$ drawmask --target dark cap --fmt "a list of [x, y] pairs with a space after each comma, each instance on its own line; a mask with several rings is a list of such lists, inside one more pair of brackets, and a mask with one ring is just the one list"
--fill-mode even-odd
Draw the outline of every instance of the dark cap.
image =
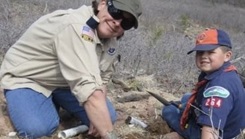
[[135, 19], [136, 22], [135, 23], [134, 27], [137, 28], [138, 26], [138, 18], [142, 13], [142, 9], [141, 5], [140, 0], [112, 0], [114, 5], [117, 9], [121, 9], [119, 10], [125, 11], [133, 15]]
[[218, 48], [220, 46], [225, 46], [231, 48], [233, 48], [232, 47], [229, 35], [224, 31], [223, 30], [215, 29], [206, 29], [206, 30], [197, 36], [196, 41], [196, 45], [192, 50], [187, 53], [188, 54], [192, 53], [194, 51], [209, 51]]

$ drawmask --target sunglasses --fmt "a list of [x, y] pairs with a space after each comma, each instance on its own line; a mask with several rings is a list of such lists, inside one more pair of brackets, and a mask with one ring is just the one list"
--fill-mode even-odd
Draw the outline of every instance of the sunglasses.
[[121, 23], [121, 27], [125, 30], [128, 30], [132, 28], [135, 24], [135, 19], [133, 18], [129, 18], [125, 17], [125, 16], [130, 13], [128, 13], [124, 11], [118, 9], [114, 7], [113, 2], [112, 4], [112, 0], [108, 0], [107, 4], [108, 6], [108, 11], [112, 18], [116, 20], [122, 19]]

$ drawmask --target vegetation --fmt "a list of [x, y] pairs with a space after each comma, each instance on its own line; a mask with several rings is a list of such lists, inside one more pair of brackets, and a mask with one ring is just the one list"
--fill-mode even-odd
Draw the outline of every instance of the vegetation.
[[[234, 59], [240, 58], [245, 52], [245, 1], [243, 0], [141, 0], [144, 9], [140, 21], [139, 28], [136, 30], [128, 31], [119, 41], [120, 46], [117, 51], [121, 56], [121, 62], [117, 63], [115, 76], [118, 76], [129, 79], [127, 83], [130, 89], [136, 90], [142, 87], [148, 86], [152, 86], [152, 82], [148, 81], [144, 84], [142, 83], [143, 79], [139, 79], [139, 75], [149, 76], [151, 80], [157, 80], [157, 86], [166, 90], [170, 93], [179, 94], [190, 90], [195, 82], [198, 72], [195, 66], [193, 55], [186, 54], [195, 44], [195, 37], [202, 29], [209, 27], [217, 27], [227, 31], [232, 39], [234, 56]], [[0, 4], [0, 64], [5, 53], [33, 22], [43, 15], [58, 9], [77, 8], [84, 4], [90, 4], [92, 0], [6, 0], [2, 0]], [[244, 62], [240, 67], [244, 69]]]
[[[155, 0], [154, 1], [142, 0], [144, 9], [142, 17], [140, 19], [140, 24], [139, 29], [126, 32], [124, 37], [119, 41], [120, 47], [118, 51], [122, 58], [121, 62], [117, 66], [117, 71], [116, 75], [125, 75], [136, 76], [142, 74], [154, 74], [159, 81], [167, 88], [180, 88], [180, 91], [186, 91], [187, 87], [191, 87], [195, 79], [197, 72], [193, 60], [193, 55], [186, 55], [186, 52], [194, 46], [194, 39], [198, 32], [207, 27], [216, 27], [221, 28], [229, 32], [233, 42], [234, 48], [234, 58], [240, 57], [244, 53], [245, 19], [245, 9], [242, 8], [245, 2], [241, 0], [232, 1], [226, 0], [225, 1], [221, 0], [217, 1], [209, 0]], [[57, 9], [77, 8], [83, 4], [90, 4], [91, 0], [61, 0], [57, 1], [53, 0], [2, 0], [0, 7], [0, 62], [6, 51], [21, 35], [28, 27], [32, 23], [41, 16]], [[233, 5], [238, 6], [240, 7], [234, 7]]]

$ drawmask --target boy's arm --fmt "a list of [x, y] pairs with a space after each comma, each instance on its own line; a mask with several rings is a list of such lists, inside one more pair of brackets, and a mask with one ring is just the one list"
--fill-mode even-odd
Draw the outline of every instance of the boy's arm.
[[207, 126], [203, 126], [202, 129], [201, 135], [201, 139], [218, 139], [219, 137], [219, 131], [211, 127]]

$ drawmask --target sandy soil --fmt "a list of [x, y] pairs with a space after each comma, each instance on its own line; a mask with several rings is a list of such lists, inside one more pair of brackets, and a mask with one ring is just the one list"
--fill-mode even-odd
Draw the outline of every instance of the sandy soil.
[[[133, 89], [125, 91], [121, 86], [113, 85], [109, 87], [108, 97], [113, 103], [115, 107], [118, 114], [118, 119], [115, 124], [115, 129], [118, 134], [120, 139], [170, 139], [165, 135], [171, 131], [170, 129], [160, 115], [163, 104], [150, 95], [146, 92], [141, 90], [142, 91], [137, 91]], [[2, 93], [0, 93], [0, 139], [17, 139], [17, 136], [11, 137], [8, 134], [14, 131], [9, 120], [7, 111], [6, 110], [6, 105], [5, 100]], [[59, 128], [56, 133], [54, 133], [52, 137], [44, 137], [40, 139], [58, 139], [57, 133], [65, 129], [71, 128], [79, 125], [79, 121], [64, 111], [60, 111], [61, 122]], [[168, 100], [179, 100], [179, 98], [175, 96], [164, 91], [164, 89], [157, 87], [156, 82], [150, 83], [150, 85], [148, 81], [147, 85], [143, 83], [143, 86], [158, 94], [164, 98]], [[137, 119], [141, 121], [148, 126], [145, 128], [139, 125], [135, 124], [128, 124], [127, 120], [129, 116]], [[69, 139], [94, 139], [94, 138], [87, 136], [86, 133], [77, 135]]]
[[[165, 134], [170, 132], [170, 130], [164, 121], [162, 120], [160, 115], [163, 105], [153, 97], [146, 92], [142, 91], [129, 90], [128, 89], [126, 93], [120, 86], [112, 85], [108, 93], [108, 97], [113, 103], [115, 107], [118, 114], [118, 119], [115, 125], [115, 129], [121, 139], [163, 139]], [[6, 103], [2, 93], [0, 93], [0, 124], [0, 139], [18, 138], [16, 137], [9, 137], [9, 133], [14, 131], [9, 120], [7, 111], [6, 110]], [[61, 123], [58, 131], [51, 137], [45, 137], [41, 139], [58, 139], [57, 134], [59, 131], [73, 127], [78, 125], [79, 121], [72, 117], [66, 112], [63, 111], [60, 113], [61, 117]], [[145, 123], [148, 126], [145, 128], [136, 124], [130, 124], [126, 123], [126, 120], [129, 116], [133, 117]], [[159, 90], [154, 91], [168, 100], [177, 100], [177, 98], [172, 95]], [[92, 138], [85, 135], [79, 135], [72, 138], [73, 139], [83, 139]], [[142, 85], [148, 88], [150, 83]]]
[[[119, 135], [120, 139], [159, 139], [163, 138], [164, 134], [165, 134], [171, 131], [166, 124], [159, 115], [162, 107], [162, 104], [158, 102], [155, 98], [144, 92], [129, 91], [125, 93], [120, 96], [115, 97], [115, 95], [111, 95], [110, 98], [114, 103], [118, 114], [118, 119], [115, 125], [115, 129]], [[10, 138], [9, 135], [10, 132], [14, 131], [9, 120], [8, 115], [6, 111], [6, 104], [3, 97], [1, 92], [0, 96], [1, 100], [0, 103], [1, 107], [0, 114], [0, 139], [6, 139]], [[57, 132], [62, 130], [76, 126], [79, 124], [79, 121], [72, 117], [66, 112], [62, 111], [61, 116], [62, 120], [58, 131]], [[148, 126], [145, 128], [136, 124], [130, 124], [126, 123], [126, 119], [130, 116], [133, 117], [145, 123]], [[78, 135], [72, 139], [83, 139], [92, 138], [85, 135]], [[50, 137], [45, 137], [42, 139], [58, 139], [57, 133]]]

